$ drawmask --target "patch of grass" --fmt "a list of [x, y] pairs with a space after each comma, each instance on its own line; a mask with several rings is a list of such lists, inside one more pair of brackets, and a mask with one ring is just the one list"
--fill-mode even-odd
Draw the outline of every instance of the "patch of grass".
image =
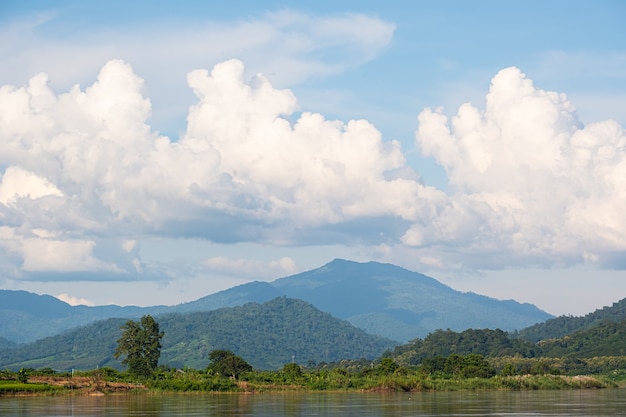
[[61, 387], [47, 384], [37, 383], [22, 383], [14, 381], [0, 381], [0, 395], [11, 395], [23, 393], [39, 393], [54, 392], [64, 389]]

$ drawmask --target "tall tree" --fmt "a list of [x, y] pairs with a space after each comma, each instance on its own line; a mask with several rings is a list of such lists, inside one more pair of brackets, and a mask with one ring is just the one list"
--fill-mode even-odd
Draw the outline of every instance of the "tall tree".
[[151, 375], [157, 367], [160, 354], [161, 345], [160, 341], [165, 333], [159, 331], [159, 324], [149, 315], [145, 315], [137, 322], [131, 320], [127, 321], [125, 325], [120, 328], [123, 330], [122, 336], [118, 339], [118, 344], [114, 356], [116, 359], [124, 355], [127, 357], [121, 363], [128, 366], [129, 372], [137, 376], [147, 377]]

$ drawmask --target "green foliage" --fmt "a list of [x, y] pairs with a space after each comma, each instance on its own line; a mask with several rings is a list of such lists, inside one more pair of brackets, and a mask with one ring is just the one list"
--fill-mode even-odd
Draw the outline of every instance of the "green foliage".
[[160, 316], [159, 318], [166, 333], [163, 342], [162, 360], [172, 366], [201, 368], [206, 366], [206, 358], [212, 350], [221, 349], [231, 351], [245, 358], [255, 369], [280, 369], [286, 361], [294, 357], [300, 363], [311, 361], [318, 363], [365, 357], [371, 360], [396, 344], [392, 341], [368, 334], [344, 321], [320, 311], [311, 305], [303, 301], [281, 297], [263, 304], [250, 303], [240, 307], [226, 308], [213, 311]]
[[21, 367], [43, 368], [47, 367], [60, 370], [72, 371], [70, 369], [90, 369], [99, 366], [111, 366], [120, 367], [120, 363], [112, 358], [117, 341], [121, 333], [120, 328], [126, 320], [120, 319], [110, 319], [79, 328], [62, 334], [42, 339], [36, 342], [10, 349], [0, 351], [0, 367], [17, 370]]
[[26, 383], [11, 381], [4, 380], [0, 380], [0, 398], [2, 395], [21, 394], [27, 393], [31, 394], [40, 393], [54, 392], [59, 391], [64, 388], [47, 384], [39, 383]]
[[535, 355], [537, 348], [533, 343], [523, 340], [511, 339], [507, 333], [499, 329], [494, 330], [488, 329], [470, 329], [460, 332], [438, 330], [430, 334], [423, 340], [417, 339], [404, 345], [398, 346], [394, 349], [393, 355], [399, 363], [409, 365], [418, 365], [426, 359], [441, 356], [445, 357], [455, 354], [460, 355], [477, 354], [485, 357], [506, 356], [520, 355], [526, 357]]
[[23, 368], [21, 368], [18, 373], [17, 375], [17, 379], [19, 383], [26, 384], [28, 381], [28, 372]]
[[507, 376], [505, 369], [515, 375], [567, 375], [571, 376], [580, 375], [604, 375], [621, 371], [626, 369], [626, 356], [613, 357], [575, 358], [531, 358], [511, 357], [493, 358], [487, 359], [500, 375]]
[[296, 380], [302, 376], [302, 371], [301, 367], [297, 364], [293, 363], [289, 363], [284, 365], [282, 369], [282, 373], [284, 374], [286, 382], [287, 381], [292, 381]]
[[517, 372], [514, 365], [508, 362], [500, 372], [499, 375], [502, 376], [515, 376]]
[[252, 366], [249, 364], [242, 358], [227, 350], [214, 350], [208, 355], [211, 362], [206, 370], [219, 375], [230, 376], [236, 379], [244, 372], [249, 372], [253, 370]]
[[566, 337], [559, 339], [554, 339], [542, 341], [538, 343], [542, 356], [551, 357], [576, 357], [581, 358], [599, 356], [617, 356], [626, 355], [626, 319], [619, 322], [611, 321], [604, 321], [597, 324], [593, 327], [573, 333]]
[[381, 358], [381, 362], [378, 366], [378, 372], [382, 374], [391, 374], [395, 372], [399, 367], [399, 366], [392, 358], [388, 357]]
[[122, 363], [128, 366], [129, 372], [135, 376], [146, 377], [150, 376], [157, 367], [160, 354], [161, 345], [160, 341], [165, 333], [159, 331], [159, 325], [149, 314], [141, 318], [140, 323], [130, 320], [121, 328], [123, 331], [122, 335], [118, 340], [118, 344], [114, 356], [116, 359], [122, 356], [126, 356]]
[[607, 321], [616, 322], [620, 322], [626, 319], [626, 297], [620, 301], [591, 313], [581, 317], [563, 316], [547, 320], [514, 333], [515, 337], [521, 338], [535, 342], [542, 340], [561, 338], [583, 330], [589, 329]]

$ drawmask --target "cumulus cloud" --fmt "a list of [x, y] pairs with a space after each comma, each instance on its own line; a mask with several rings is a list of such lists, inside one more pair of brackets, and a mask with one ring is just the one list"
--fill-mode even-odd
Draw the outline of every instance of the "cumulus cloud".
[[418, 246], [442, 245], [457, 253], [456, 260], [466, 265], [497, 268], [509, 265], [568, 265], [572, 263], [588, 262], [611, 267], [615, 253], [626, 253], [626, 222], [620, 211], [626, 204], [626, 134], [623, 127], [611, 119], [583, 126], [578, 120], [574, 108], [565, 95], [538, 89], [518, 68], [503, 69], [493, 78], [483, 111], [468, 103], [460, 107], [456, 116], [449, 118], [440, 110], [426, 109], [420, 114], [416, 142], [426, 156], [432, 156], [445, 168], [453, 191], [446, 206], [429, 224], [415, 225], [403, 236], [403, 243]]
[[76, 297], [70, 295], [66, 293], [64, 293], [57, 295], [56, 298], [70, 305], [75, 306], [81, 305], [90, 306], [94, 306], [95, 304], [91, 301], [84, 298]]
[[[376, 17], [355, 13], [316, 15], [286, 10], [264, 13], [244, 19], [213, 21], [204, 18], [153, 22], [144, 20], [116, 28], [89, 25], [86, 30], [76, 26], [71, 15], [53, 10], [49, 12], [14, 20], [0, 28], [0, 39], [6, 40], [0, 47], [0, 79], [19, 85], [24, 84], [30, 75], [44, 70], [48, 73], [54, 88], [65, 89], [77, 82], [87, 84], [103, 63], [115, 58], [131, 60], [135, 68], [149, 81], [152, 100], [158, 104], [159, 120], [166, 125], [173, 118], [183, 117], [191, 96], [184, 89], [185, 75], [190, 69], [207, 67], [231, 58], [237, 58], [245, 61], [252, 74], [259, 72], [266, 74], [276, 86], [291, 86], [312, 79], [342, 73], [380, 55], [390, 43], [395, 30], [395, 24]], [[60, 35], [52, 29], [64, 25], [72, 26], [73, 36]]]
[[[248, 80], [242, 61], [227, 60], [209, 69], [189, 72], [187, 81], [197, 100], [188, 110], [187, 128], [177, 140], [159, 134], [148, 123], [153, 105], [144, 95], [145, 83], [124, 60], [106, 62], [93, 84], [58, 93], [50, 87], [47, 74], [34, 75], [25, 86], [0, 86], [0, 255], [6, 271], [32, 279], [44, 279], [41, 274], [65, 274], [76, 279], [163, 279], [171, 273], [145, 264], [140, 257], [140, 240], [159, 236], [201, 239], [214, 242], [255, 242], [268, 245], [363, 244], [384, 247], [404, 246], [426, 265], [498, 268], [513, 265], [565, 265], [580, 262], [616, 267], [626, 248], [626, 222], [619, 209], [626, 206], [626, 135], [623, 127], [611, 120], [582, 126], [567, 96], [539, 89], [515, 67], [502, 70], [493, 79], [484, 111], [465, 103], [451, 119], [438, 110], [425, 109], [420, 115], [416, 140], [424, 155], [433, 157], [447, 170], [451, 193], [426, 186], [407, 164], [399, 142], [383, 140], [381, 132], [367, 120], [335, 121], [313, 112], [298, 113], [298, 102], [291, 90], [276, 88], [260, 73]], [[296, 267], [286, 259], [267, 265], [253, 261], [210, 258], [202, 266], [223, 273], [262, 274], [290, 273]]]
[[[140, 273], [142, 264], [135, 255], [135, 237], [159, 233], [173, 237], [198, 237], [214, 241], [255, 241], [278, 244], [297, 243], [311, 238], [297, 234], [309, 230], [319, 242], [333, 243], [338, 231], [324, 232], [325, 227], [376, 218], [376, 233], [398, 234], [395, 218], [407, 222], [429, 217], [445, 195], [420, 183], [418, 175], [406, 165], [399, 143], [383, 141], [381, 133], [366, 120], [331, 121], [316, 113], [304, 113], [294, 119], [298, 103], [291, 91], [274, 88], [261, 74], [246, 82], [243, 63], [235, 59], [216, 65], [211, 72], [199, 69], [189, 74], [188, 81], [199, 101], [189, 109], [188, 128], [178, 142], [157, 133], [147, 124], [152, 103], [142, 95], [144, 83], [124, 61], [112, 60], [103, 67], [94, 83], [83, 90], [76, 85], [66, 93], [57, 94], [49, 87], [47, 74], [37, 74], [23, 87], [6, 85], [0, 88], [0, 166], [6, 166], [0, 182], [0, 212], [16, 242], [9, 249], [22, 258], [24, 271], [82, 271], [91, 268], [107, 272]], [[112, 239], [127, 262], [106, 259], [105, 242]], [[350, 226], [343, 234], [359, 235]]]

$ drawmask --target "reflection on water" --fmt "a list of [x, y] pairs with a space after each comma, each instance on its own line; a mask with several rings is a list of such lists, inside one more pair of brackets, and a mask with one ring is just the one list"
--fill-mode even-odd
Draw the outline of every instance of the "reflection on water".
[[114, 395], [99, 397], [0, 397], [0, 416], [56, 417], [75, 416], [232, 416], [392, 416], [561, 416], [622, 416], [626, 414], [626, 389], [605, 389], [599, 390], [492, 392], [441, 392], [419, 393], [289, 393], [267, 394], [163, 394]]

